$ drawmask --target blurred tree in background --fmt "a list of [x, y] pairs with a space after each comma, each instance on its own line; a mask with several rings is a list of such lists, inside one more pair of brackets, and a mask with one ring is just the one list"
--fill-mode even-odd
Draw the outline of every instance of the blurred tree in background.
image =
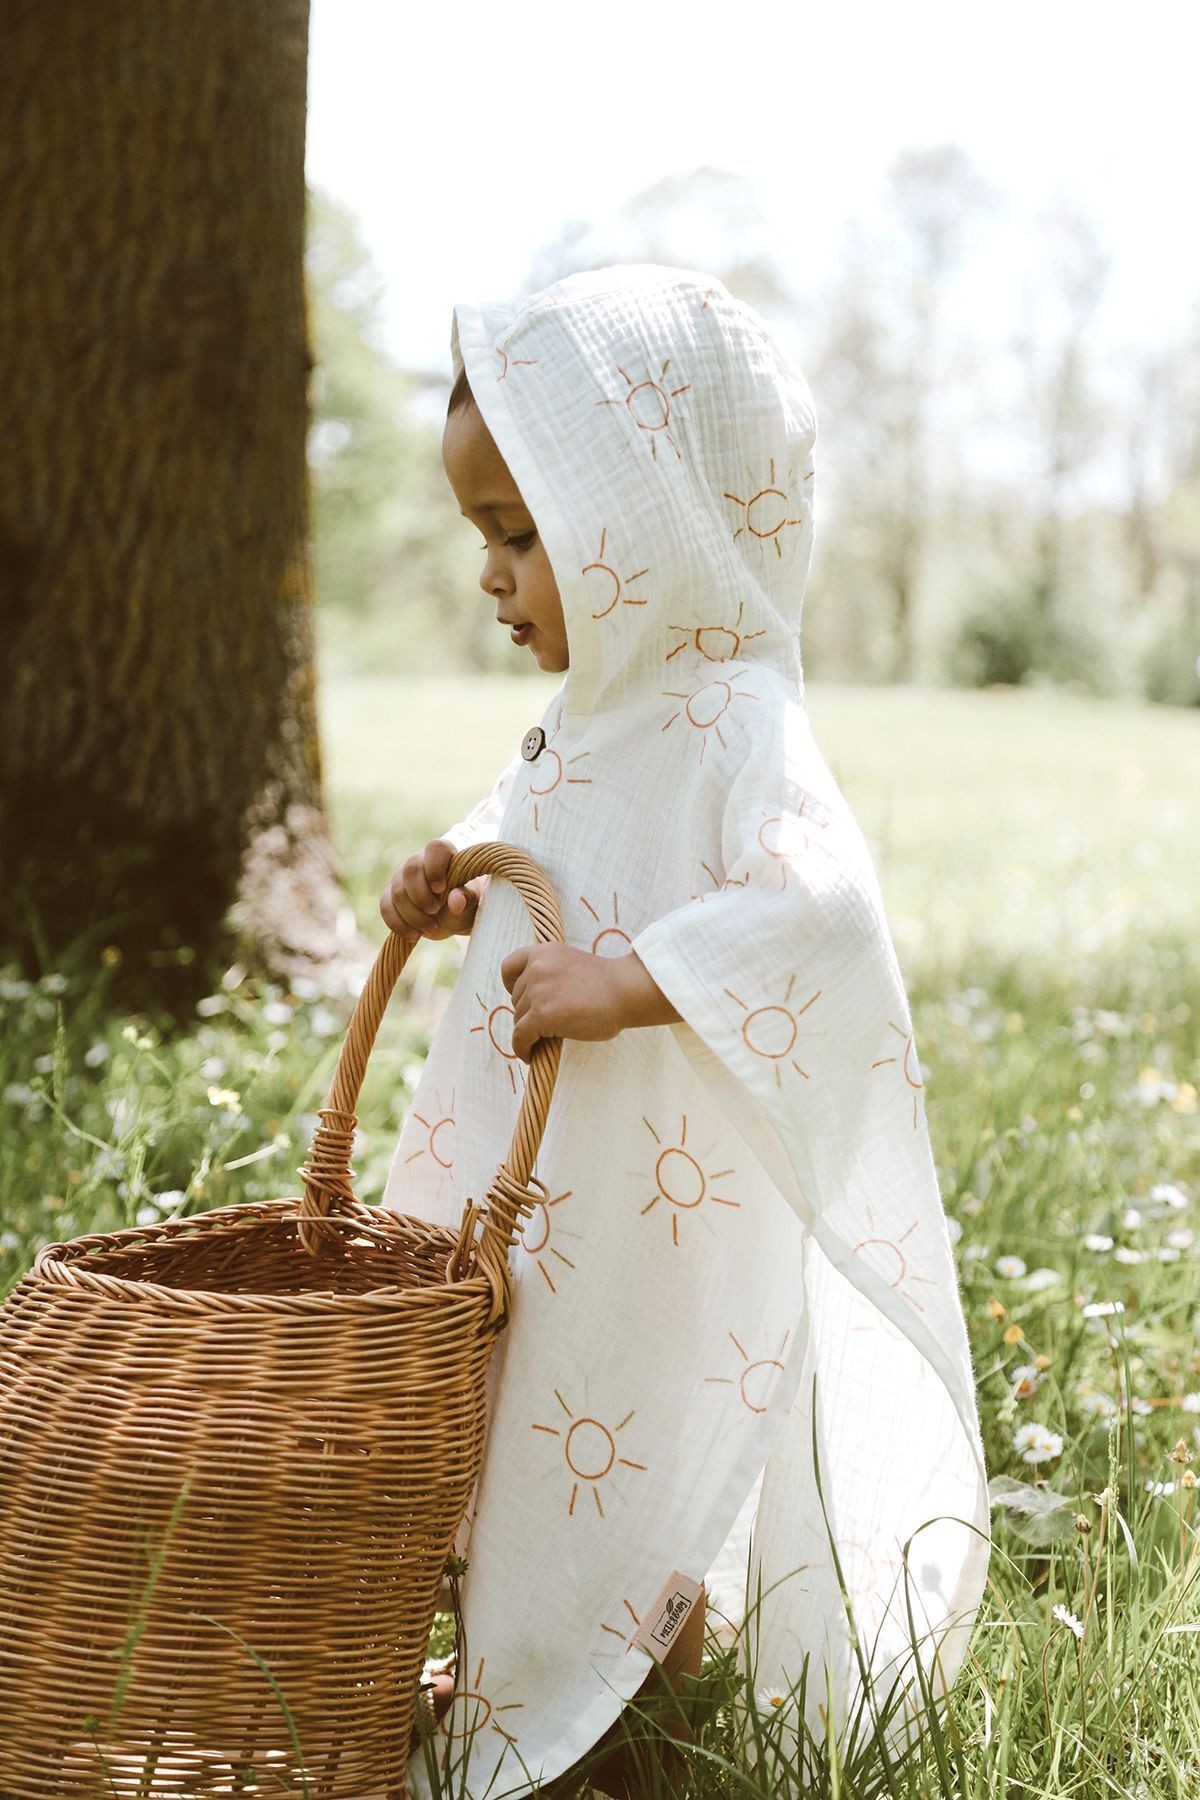
[[31, 968], [104, 950], [126, 1003], [184, 1006], [235, 953], [280, 972], [332, 963], [352, 935], [325, 828], [315, 703], [305, 450], [309, 359], [304, 281], [307, 0], [216, 0], [200, 14], [181, 0], [136, 0], [115, 10], [72, 0], [50, 9], [24, 5], [4, 15], [2, 49], [9, 97], [0, 184], [0, 360], [5, 476], [0, 502], [0, 610], [6, 631], [0, 695], [0, 950]]

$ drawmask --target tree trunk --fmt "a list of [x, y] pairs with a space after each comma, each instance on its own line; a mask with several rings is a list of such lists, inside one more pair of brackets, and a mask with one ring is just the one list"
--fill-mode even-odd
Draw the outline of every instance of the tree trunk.
[[6, 94], [0, 196], [0, 625], [0, 951], [35, 969], [54, 959], [83, 966], [110, 944], [121, 953], [125, 1001], [184, 1005], [235, 950], [282, 973], [321, 965], [338, 947], [338, 891], [322, 811], [313, 660], [306, 448], [310, 354], [304, 276], [308, 0], [59, 0], [10, 0], [0, 31]]

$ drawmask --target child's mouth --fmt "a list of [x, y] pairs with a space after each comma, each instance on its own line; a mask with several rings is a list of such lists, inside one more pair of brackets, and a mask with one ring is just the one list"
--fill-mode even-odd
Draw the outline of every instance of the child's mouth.
[[519, 626], [511, 627], [511, 637], [513, 642], [518, 645], [524, 645], [527, 641], [534, 628], [531, 623], [527, 622]]

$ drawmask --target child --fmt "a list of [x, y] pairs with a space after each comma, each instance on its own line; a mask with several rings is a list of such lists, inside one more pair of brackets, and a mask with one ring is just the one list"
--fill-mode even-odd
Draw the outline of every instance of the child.
[[[466, 1663], [442, 1728], [445, 1760], [479, 1794], [524, 1794], [571, 1767], [597, 1742], [704, 1601], [742, 1626], [747, 1602], [729, 1580], [753, 1520], [748, 1616], [738, 1651], [770, 1718], [844, 1743], [866, 1665], [868, 1698], [902, 1746], [905, 1718], [920, 1708], [914, 1650], [940, 1697], [958, 1669], [984, 1585], [988, 1555], [986, 1478], [965, 1332], [906, 997], [865, 840], [812, 737], [803, 701], [799, 615], [812, 552], [813, 401], [802, 376], [759, 316], [718, 281], [684, 270], [632, 264], [570, 276], [519, 305], [456, 306], [451, 329], [456, 382], [442, 448], [462, 514], [484, 534], [481, 586], [516, 642], [565, 679], [490, 796], [393, 875], [380, 909], [393, 931], [438, 937], [468, 931], [465, 961], [437, 1030], [391, 1166], [384, 1201], [398, 1210], [457, 1225], [468, 1196], [482, 1196], [515, 1123], [525, 1070], [539, 1038], [564, 1041], [537, 1172], [547, 1194], [514, 1249], [513, 1315], [490, 1366], [491, 1426], [473, 1507], [460, 1533]], [[535, 945], [520, 896], [501, 878], [446, 891], [453, 848], [498, 838], [526, 849], [553, 882], [566, 942]]]

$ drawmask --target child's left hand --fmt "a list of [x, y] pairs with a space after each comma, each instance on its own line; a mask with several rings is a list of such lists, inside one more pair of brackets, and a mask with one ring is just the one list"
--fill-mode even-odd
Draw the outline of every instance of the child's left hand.
[[625, 976], [622, 965], [638, 959], [626, 956], [609, 958], [559, 943], [542, 943], [520, 948], [507, 955], [500, 964], [501, 978], [512, 999], [515, 1018], [512, 1036], [513, 1053], [528, 1064], [534, 1044], [543, 1037], [596, 1041], [614, 1038], [627, 1022], [622, 1004]]

